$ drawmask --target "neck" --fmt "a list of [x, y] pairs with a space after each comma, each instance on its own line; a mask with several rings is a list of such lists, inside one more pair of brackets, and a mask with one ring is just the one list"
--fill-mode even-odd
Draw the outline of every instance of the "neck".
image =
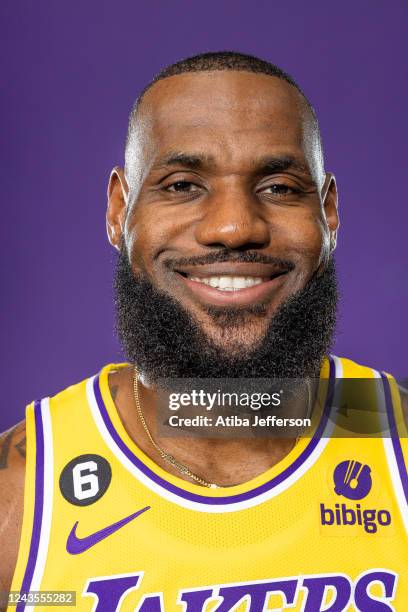
[[[246, 482], [265, 472], [279, 462], [289, 453], [296, 443], [295, 438], [254, 438], [214, 439], [194, 437], [183, 437], [171, 438], [161, 436], [157, 429], [157, 394], [155, 388], [146, 384], [146, 379], [141, 378], [138, 385], [139, 402], [146, 425], [157, 445], [165, 452], [173, 456], [177, 462], [183, 464], [193, 473], [208, 483], [213, 483], [219, 486], [232, 486]], [[162, 458], [159, 452], [152, 443], [141, 420], [137, 410], [133, 390], [133, 369], [129, 367], [109, 374], [109, 384], [112, 396], [127, 433], [145, 454], [166, 471], [188, 481], [194, 482], [189, 476], [183, 474], [175, 467]]]

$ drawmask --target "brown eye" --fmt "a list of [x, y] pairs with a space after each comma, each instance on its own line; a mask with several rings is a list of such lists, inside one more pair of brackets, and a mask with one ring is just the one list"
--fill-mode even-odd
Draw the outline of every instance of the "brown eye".
[[190, 182], [186, 181], [178, 181], [166, 187], [166, 190], [174, 192], [182, 193], [186, 193], [197, 190], [197, 186]]
[[280, 196], [283, 195], [289, 195], [287, 194], [294, 192], [291, 188], [286, 185], [282, 184], [274, 184], [266, 188], [266, 190], [271, 190], [268, 192], [274, 195]]

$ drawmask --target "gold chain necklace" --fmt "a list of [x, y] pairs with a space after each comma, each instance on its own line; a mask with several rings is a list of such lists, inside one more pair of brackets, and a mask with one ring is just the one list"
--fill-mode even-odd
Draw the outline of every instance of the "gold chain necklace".
[[[210, 483], [194, 473], [186, 466], [178, 461], [170, 454], [164, 451], [156, 442], [153, 438], [145, 420], [140, 403], [138, 386], [139, 378], [139, 374], [137, 369], [135, 366], [133, 374], [133, 389], [135, 405], [142, 425], [150, 442], [163, 459], [165, 461], [181, 472], [182, 474], [187, 476], [199, 484], [208, 488], [218, 488], [221, 486], [214, 483]], [[309, 384], [307, 384], [308, 394], [308, 416], [310, 415], [311, 409], [311, 392]], [[300, 436], [298, 436], [295, 441], [295, 447], [299, 441]]]
[[140, 403], [138, 387], [139, 375], [137, 368], [134, 368], [133, 381], [133, 390], [135, 403], [140, 420], [143, 427], [149, 440], [158, 453], [159, 453], [163, 460], [170, 464], [184, 475], [186, 475], [199, 484], [208, 488], [219, 488], [219, 486], [214, 483], [209, 483], [199, 476], [195, 474], [186, 466], [178, 461], [170, 454], [165, 452], [154, 440], [148, 427], [143, 414]]

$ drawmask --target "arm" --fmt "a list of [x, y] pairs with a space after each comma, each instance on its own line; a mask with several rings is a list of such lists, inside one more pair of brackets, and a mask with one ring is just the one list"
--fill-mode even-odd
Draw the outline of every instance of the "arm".
[[6, 591], [10, 589], [18, 552], [23, 513], [24, 480], [25, 470], [25, 425], [24, 421], [0, 435], [0, 549], [1, 553], [0, 566], [0, 591]]

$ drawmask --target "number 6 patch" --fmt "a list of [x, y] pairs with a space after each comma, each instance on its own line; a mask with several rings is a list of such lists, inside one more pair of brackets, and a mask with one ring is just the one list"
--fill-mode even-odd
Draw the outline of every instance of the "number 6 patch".
[[73, 459], [65, 466], [61, 473], [59, 481], [60, 489], [63, 496], [68, 502], [78, 506], [84, 506], [89, 505], [97, 501], [103, 496], [110, 484], [112, 475], [111, 468], [107, 460], [100, 455], [92, 454], [84, 454]]

